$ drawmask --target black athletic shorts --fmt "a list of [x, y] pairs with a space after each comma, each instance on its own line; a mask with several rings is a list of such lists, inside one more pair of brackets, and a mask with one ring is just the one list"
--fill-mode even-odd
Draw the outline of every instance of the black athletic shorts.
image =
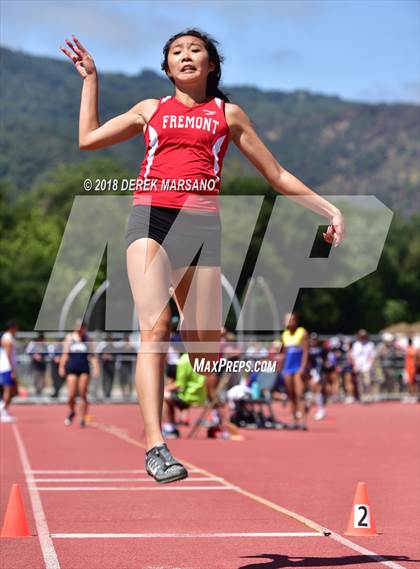
[[70, 375], [68, 374], [79, 376], [83, 374], [90, 374], [90, 367], [81, 367], [65, 366], [65, 369], [66, 375]]
[[165, 372], [167, 377], [174, 380], [176, 379], [177, 365], [178, 364], [166, 364], [166, 368]]
[[[220, 266], [221, 258], [221, 226], [219, 213], [195, 212], [157, 206], [138, 205], [133, 207], [128, 222], [125, 238], [127, 247], [136, 240], [142, 238], [152, 238], [163, 246], [170, 260], [173, 269], [186, 266]], [[170, 232], [172, 226], [178, 217], [178, 222]]]

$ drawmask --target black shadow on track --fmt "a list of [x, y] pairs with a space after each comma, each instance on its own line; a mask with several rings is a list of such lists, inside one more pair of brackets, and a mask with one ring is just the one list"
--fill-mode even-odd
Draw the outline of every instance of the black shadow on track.
[[[238, 569], [277, 569], [301, 567], [349, 567], [353, 565], [361, 565], [371, 563], [381, 563], [370, 556], [361, 555], [357, 555], [338, 557], [306, 557], [300, 556], [290, 557], [286, 555], [276, 554], [258, 554], [260, 555], [240, 556], [244, 559], [267, 559], [267, 562], [257, 562], [239, 566]], [[380, 555], [382, 561], [390, 561], [412, 563], [416, 563], [420, 560], [413, 560], [406, 556], [385, 555], [381, 554]]]

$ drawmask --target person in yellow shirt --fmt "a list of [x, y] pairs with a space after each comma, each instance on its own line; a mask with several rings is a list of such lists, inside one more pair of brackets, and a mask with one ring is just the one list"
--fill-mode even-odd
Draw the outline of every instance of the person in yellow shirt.
[[179, 432], [175, 425], [175, 409], [184, 410], [194, 406], [201, 406], [205, 404], [207, 397], [206, 377], [195, 372], [191, 364], [187, 353], [184, 353], [179, 360], [176, 369], [176, 378], [174, 382], [169, 383], [166, 387], [164, 395], [163, 418], [163, 433], [166, 438], [179, 438]]
[[285, 315], [285, 324], [286, 328], [282, 334], [282, 342], [281, 353], [284, 353], [284, 357], [282, 373], [284, 377], [287, 390], [291, 406], [293, 422], [290, 428], [295, 429], [307, 430], [305, 414], [304, 391], [304, 375], [308, 361], [308, 333], [302, 326], [298, 326], [298, 314], [294, 312]]

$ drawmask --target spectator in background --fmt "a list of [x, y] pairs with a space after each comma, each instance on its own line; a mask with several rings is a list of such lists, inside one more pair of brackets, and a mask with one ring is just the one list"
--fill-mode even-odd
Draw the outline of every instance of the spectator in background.
[[419, 363], [420, 357], [419, 350], [413, 346], [413, 342], [411, 336], [408, 340], [408, 343], [405, 354], [404, 380], [407, 386], [408, 392], [408, 396], [402, 401], [409, 403], [417, 403], [417, 393], [416, 376], [418, 372], [419, 368]]
[[[230, 362], [238, 361], [241, 355], [243, 349], [241, 343], [237, 342], [235, 334], [232, 332], [228, 331], [224, 328], [222, 332], [222, 336], [223, 340], [220, 346], [221, 356]], [[228, 372], [229, 374], [228, 388], [232, 387], [240, 383], [241, 376], [240, 372]], [[260, 349], [259, 359], [267, 358], [268, 354], [268, 350], [264, 347], [264, 355]], [[223, 378], [224, 373], [220, 374]]]
[[376, 351], [377, 370], [381, 377], [381, 384], [382, 382], [384, 392], [389, 393], [387, 394], [400, 392], [401, 360], [404, 356], [402, 350], [395, 345], [394, 336], [388, 332], [384, 332], [381, 339], [382, 340]]
[[323, 372], [325, 352], [317, 333], [311, 333], [309, 338], [308, 359], [308, 364], [310, 379], [310, 383], [312, 398], [315, 403], [316, 409], [314, 416], [314, 420], [323, 420], [326, 416], [326, 403], [325, 376]]
[[339, 360], [341, 356], [341, 343], [339, 337], [332, 337], [327, 341], [326, 346], [324, 364], [324, 368], [323, 370], [325, 375], [327, 395], [331, 402], [338, 402], [340, 398], [340, 386], [339, 365]]
[[373, 374], [373, 369], [375, 358], [375, 347], [373, 342], [369, 340], [368, 332], [362, 328], [357, 334], [357, 339], [354, 343], [352, 348], [351, 355], [360, 402], [367, 403], [372, 401], [372, 387], [374, 379]]
[[188, 409], [194, 405], [204, 405], [207, 399], [206, 377], [195, 372], [191, 364], [187, 353], [184, 353], [179, 360], [176, 371], [176, 379], [168, 382], [165, 388], [163, 410], [163, 433], [166, 438], [179, 438], [179, 433], [175, 423], [175, 409], [182, 411]]
[[355, 376], [353, 367], [352, 354], [352, 342], [349, 340], [343, 343], [343, 347], [344, 361], [342, 365], [341, 372], [343, 376], [345, 396], [344, 403], [349, 404], [353, 404], [356, 400], [356, 387]]
[[[209, 400], [213, 400], [221, 386], [224, 386], [221, 391], [226, 391], [234, 385], [237, 385], [240, 381], [241, 373], [231, 371], [227, 372], [223, 369], [219, 369], [212, 377], [207, 377], [206, 385], [208, 393]], [[235, 334], [227, 330], [224, 326], [221, 330], [221, 337], [219, 347], [220, 357], [232, 362], [237, 361], [242, 353], [242, 347], [236, 340]], [[216, 404], [213, 409], [211, 415], [212, 426], [209, 427], [208, 433], [208, 437], [212, 438], [223, 432], [224, 428], [222, 425], [229, 427], [229, 422], [226, 422], [225, 412], [222, 404]], [[230, 434], [235, 436], [238, 434], [234, 429]]]
[[77, 319], [72, 332], [66, 336], [63, 345], [63, 352], [60, 361], [59, 372], [62, 377], [66, 376], [69, 409], [69, 413], [64, 422], [68, 426], [72, 425], [75, 415], [76, 398], [78, 394], [80, 398], [80, 427], [85, 428], [88, 408], [88, 399], [87, 395], [89, 382], [91, 373], [90, 366], [90, 359], [93, 365], [93, 376], [97, 376], [99, 372], [99, 364], [97, 358], [92, 352], [91, 343], [87, 334], [87, 326], [82, 320]]
[[306, 416], [306, 408], [304, 398], [305, 385], [304, 380], [304, 374], [306, 370], [308, 362], [308, 333], [302, 326], [298, 326], [298, 314], [294, 312], [285, 315], [285, 324], [286, 328], [282, 334], [282, 345], [281, 350], [285, 355], [282, 372], [284, 377], [291, 406], [293, 421], [289, 428], [294, 430], [299, 429], [307, 431]]
[[176, 377], [177, 366], [180, 359], [180, 355], [177, 349], [170, 343], [168, 350], [166, 359], [165, 376], [167, 380], [175, 381]]
[[51, 342], [48, 346], [48, 350], [50, 362], [51, 375], [53, 386], [53, 392], [51, 396], [54, 398], [58, 398], [62, 386], [65, 382], [65, 378], [60, 376], [59, 372], [59, 368], [63, 347], [63, 343], [58, 341], [56, 342]]
[[30, 341], [26, 349], [26, 353], [30, 356], [31, 360], [30, 368], [36, 397], [37, 396], [41, 396], [46, 385], [46, 375], [47, 365], [48, 349], [45, 340], [45, 335], [40, 331], [36, 340]]
[[0, 422], [5, 423], [15, 422], [15, 418], [9, 415], [8, 410], [13, 396], [17, 394], [17, 369], [16, 346], [16, 340], [15, 338], [18, 326], [16, 321], [11, 320], [6, 325], [5, 332], [2, 334], [0, 342], [0, 384], [3, 390], [2, 397], [0, 404]]
[[[166, 357], [164, 382], [165, 380], [165, 385], [173, 385], [176, 379], [177, 367], [180, 359], [181, 353], [185, 352], [185, 347], [182, 341], [182, 337], [180, 331], [178, 330], [179, 322], [179, 317], [175, 314], [171, 319], [170, 337], [168, 351]], [[183, 425], [188, 426], [190, 423], [189, 409], [180, 410], [180, 414], [176, 423], [178, 425]]]
[[136, 358], [137, 350], [130, 340], [129, 335], [125, 335], [123, 340], [115, 343], [116, 361], [116, 368], [118, 372], [120, 385], [123, 398], [128, 401], [131, 397], [133, 388], [134, 370], [134, 365]]
[[284, 378], [282, 372], [284, 361], [284, 354], [281, 350], [282, 345], [281, 340], [274, 340], [269, 351], [271, 359], [276, 362], [276, 376], [273, 384], [271, 388], [271, 396], [273, 400], [280, 401], [285, 405], [287, 401], [287, 391]]
[[107, 400], [111, 398], [114, 380], [116, 361], [116, 357], [115, 348], [111, 334], [107, 334], [106, 339], [98, 344], [97, 353], [101, 365], [102, 375], [102, 386], [104, 395]]

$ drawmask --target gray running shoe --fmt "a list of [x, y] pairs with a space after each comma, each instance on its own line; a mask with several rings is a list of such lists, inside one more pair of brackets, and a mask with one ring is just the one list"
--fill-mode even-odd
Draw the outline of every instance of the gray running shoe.
[[184, 466], [173, 457], [166, 444], [163, 443], [154, 447], [147, 452], [145, 458], [145, 465], [147, 473], [160, 483], [169, 483], [184, 479], [188, 477], [188, 473]]

